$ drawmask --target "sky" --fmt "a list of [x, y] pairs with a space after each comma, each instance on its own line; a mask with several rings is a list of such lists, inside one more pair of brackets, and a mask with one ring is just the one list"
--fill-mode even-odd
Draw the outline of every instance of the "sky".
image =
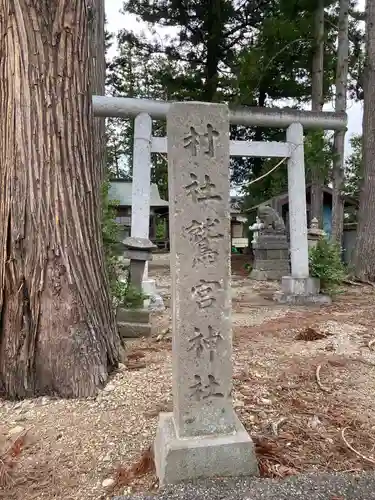
[[[105, 0], [105, 6], [108, 25], [108, 30], [115, 33], [124, 28], [131, 30], [138, 33], [145, 29], [145, 25], [143, 25], [136, 20], [134, 16], [128, 14], [126, 15], [120, 13], [121, 7], [122, 9], [123, 0]], [[348, 131], [346, 135], [346, 155], [350, 154], [350, 136], [362, 133], [362, 126], [363, 102], [348, 102], [347, 114], [348, 116]], [[329, 111], [333, 110], [332, 102], [324, 106], [324, 111]], [[365, 0], [359, 0], [359, 5], [361, 9], [364, 8]], [[116, 46], [113, 46], [109, 55], [112, 57], [116, 50]], [[161, 30], [159, 34], [163, 34]]]

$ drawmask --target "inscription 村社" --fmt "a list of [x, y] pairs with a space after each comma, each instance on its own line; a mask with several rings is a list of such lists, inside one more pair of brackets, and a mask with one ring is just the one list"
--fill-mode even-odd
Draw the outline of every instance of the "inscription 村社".
[[223, 200], [221, 196], [215, 193], [216, 185], [212, 183], [209, 175], [205, 175], [204, 178], [205, 179], [203, 184], [199, 183], [197, 175], [193, 173], [190, 173], [190, 177], [192, 182], [184, 187], [187, 195], [192, 197], [192, 199], [195, 203], [210, 200], [219, 201]]
[[219, 132], [215, 130], [211, 124], [207, 124], [206, 128], [207, 132], [203, 134], [198, 133], [195, 127], [191, 126], [190, 129], [190, 133], [184, 137], [184, 148], [190, 150], [192, 156], [197, 156], [200, 149], [202, 142], [208, 148], [204, 150], [204, 154], [210, 157], [215, 157], [215, 150], [214, 139], [219, 136]]

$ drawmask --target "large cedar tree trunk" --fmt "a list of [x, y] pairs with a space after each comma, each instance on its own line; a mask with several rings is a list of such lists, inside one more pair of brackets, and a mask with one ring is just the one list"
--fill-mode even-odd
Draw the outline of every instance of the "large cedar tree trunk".
[[375, 0], [367, 0], [366, 13], [366, 62], [364, 84], [364, 104], [363, 127], [363, 180], [361, 188], [358, 221], [358, 229], [355, 252], [354, 264], [356, 276], [363, 280], [375, 281]]
[[[324, 102], [323, 84], [324, 78], [324, 0], [318, 0], [314, 18], [314, 43], [315, 45], [312, 64], [312, 111], [322, 111]], [[311, 218], [317, 218], [321, 227], [323, 223], [323, 190], [324, 178], [322, 170], [322, 165], [311, 165]]]
[[[106, 70], [105, 53], [105, 11], [104, 0], [93, 0], [92, 14], [91, 19], [91, 45], [93, 52], [91, 77], [92, 91], [92, 95], [105, 95], [105, 74]], [[105, 155], [106, 149], [105, 118], [94, 117], [94, 158], [96, 166], [99, 168], [102, 182], [105, 177], [106, 160]]]
[[[334, 153], [333, 164], [333, 187], [332, 210], [332, 239], [336, 241], [341, 245], [342, 243], [344, 216], [344, 203], [343, 199], [344, 177], [344, 166], [345, 130], [335, 131], [334, 138], [334, 145], [333, 149]], [[349, 38], [348, 29], [349, 7], [349, 0], [340, 0], [338, 43], [338, 53], [336, 75], [336, 88], [335, 111], [340, 112], [345, 112], [347, 104], [348, 55], [349, 53]]]
[[8, 397], [15, 398], [52, 393], [67, 397], [82, 397], [94, 395], [97, 387], [106, 381], [109, 371], [118, 363], [120, 344], [105, 276], [100, 223], [100, 173], [94, 160], [90, 73], [92, 64], [92, 54], [90, 46], [90, 6], [87, 0], [0, 0], [0, 177], [1, 187], [0, 222], [0, 301], [1, 313], [0, 336], [0, 385]]

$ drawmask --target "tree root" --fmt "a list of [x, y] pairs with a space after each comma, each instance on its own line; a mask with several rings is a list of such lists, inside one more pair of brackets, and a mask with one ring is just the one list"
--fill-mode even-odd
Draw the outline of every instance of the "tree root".
[[278, 436], [279, 427], [287, 421], [287, 418], [285, 417], [281, 417], [280, 419], [275, 422], [274, 421], [271, 425], [272, 431], [274, 435], [274, 436]]
[[368, 280], [362, 279], [355, 277], [353, 277], [353, 280], [348, 280], [350, 279], [344, 280], [343, 279], [344, 283], [346, 283], [352, 285], [359, 286], [364, 284], [372, 287], [375, 288], [375, 282]]
[[320, 371], [322, 367], [322, 365], [318, 365], [316, 371], [316, 380], [318, 385], [320, 389], [324, 392], [330, 393], [331, 391], [331, 389], [327, 387], [324, 386], [321, 381], [320, 376]]
[[349, 279], [345, 279], [344, 278], [343, 283], [354, 286], [361, 286], [362, 284], [361, 282], [357, 282]]
[[345, 431], [347, 430], [347, 426], [346, 428], [343, 428], [341, 432], [341, 437], [346, 447], [359, 457], [363, 459], [365, 461], [374, 465], [375, 465], [375, 459], [373, 459], [364, 455], [352, 447], [348, 442], [345, 436]]

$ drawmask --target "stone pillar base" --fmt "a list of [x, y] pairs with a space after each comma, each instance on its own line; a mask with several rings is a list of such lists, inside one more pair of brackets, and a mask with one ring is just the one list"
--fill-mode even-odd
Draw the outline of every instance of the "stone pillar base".
[[274, 300], [280, 303], [298, 305], [308, 305], [312, 304], [321, 305], [331, 305], [331, 297], [321, 294], [320, 293], [320, 283], [319, 279], [310, 277], [306, 278], [295, 278], [291, 276], [283, 276], [281, 286], [281, 291], [275, 293]]
[[127, 309], [120, 307], [117, 311], [117, 324], [119, 333], [121, 338], [134, 338], [147, 337], [151, 336], [152, 332], [151, 324], [149, 319], [150, 317], [149, 311], [144, 309]]
[[236, 423], [237, 429], [235, 433], [226, 435], [203, 436], [184, 438], [178, 438], [172, 413], [161, 413], [154, 446], [156, 473], [161, 486], [201, 478], [249, 476], [258, 476], [259, 472], [253, 442], [238, 418]]
[[156, 284], [155, 280], [149, 278], [146, 280], [142, 281], [142, 289], [144, 294], [147, 295], [153, 295], [157, 293], [156, 290]]
[[257, 242], [253, 244], [254, 259], [253, 268], [250, 274], [250, 279], [261, 281], [270, 280], [281, 280], [283, 276], [290, 274], [289, 253], [287, 238], [284, 233], [280, 233], [273, 231], [263, 230], [260, 234]]

